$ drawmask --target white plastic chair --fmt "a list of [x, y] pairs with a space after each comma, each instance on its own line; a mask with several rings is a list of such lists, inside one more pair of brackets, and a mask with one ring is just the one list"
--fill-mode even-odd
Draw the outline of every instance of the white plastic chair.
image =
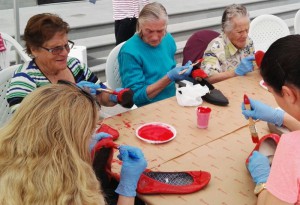
[[[120, 75], [119, 70], [118, 55], [121, 48], [125, 42], [122, 42], [112, 49], [107, 58], [105, 71], [106, 77], [106, 84], [108, 88], [112, 89], [121, 88], [122, 84]], [[104, 107], [104, 105], [101, 109], [100, 116], [104, 118], [105, 118], [125, 112], [129, 110], [132, 110], [137, 108], [136, 104], [130, 109], [124, 108], [120, 105], [117, 105], [113, 107]]]
[[31, 59], [25, 52], [23, 47], [13, 38], [8, 34], [6, 33], [0, 32], [0, 34], [3, 40], [4, 40], [4, 44], [7, 50], [0, 52], [0, 70], [6, 68], [10, 66], [10, 62], [14, 59], [16, 60], [16, 51], [19, 56], [20, 56], [22, 61], [26, 62], [31, 60]]
[[121, 48], [125, 42], [123, 42], [121, 43], [112, 49], [107, 58], [105, 72], [106, 77], [107, 85], [109, 88], [114, 89], [122, 87], [122, 84], [119, 72], [119, 70], [118, 55]]
[[19, 65], [14, 65], [9, 67], [8, 67], [0, 72], [0, 127], [3, 126], [6, 121], [10, 118], [11, 114], [11, 110], [8, 103], [6, 99], [6, 92], [9, 86], [9, 83], [14, 73], [14, 72]]
[[294, 18], [294, 33], [296, 34], [300, 34], [300, 10], [298, 10]]
[[280, 18], [276, 16], [267, 14], [268, 15], [261, 15], [252, 20], [250, 24], [249, 35], [252, 40], [253, 40], [255, 49], [256, 51], [261, 50], [265, 52], [273, 42], [282, 37], [289, 35], [290, 33], [288, 26], [285, 22], [285, 21]]

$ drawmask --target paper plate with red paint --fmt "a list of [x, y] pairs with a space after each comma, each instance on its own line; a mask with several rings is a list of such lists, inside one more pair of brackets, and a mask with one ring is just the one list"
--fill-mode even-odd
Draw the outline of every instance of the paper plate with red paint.
[[157, 122], [150, 122], [152, 123], [147, 123], [137, 128], [136, 132], [136, 136], [140, 139], [146, 142], [156, 144], [164, 143], [168, 142], [172, 140], [176, 137], [176, 129], [172, 126], [165, 123]]

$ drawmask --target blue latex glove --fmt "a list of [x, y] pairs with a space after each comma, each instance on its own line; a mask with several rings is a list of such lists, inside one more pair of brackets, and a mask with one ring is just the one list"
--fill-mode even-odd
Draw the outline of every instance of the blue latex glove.
[[[118, 103], [118, 100], [117, 95], [111, 94], [109, 96], [110, 101], [116, 103]], [[125, 88], [116, 88], [115, 91], [118, 92], [119, 92]]]
[[246, 118], [247, 120], [250, 116], [251, 117], [255, 120], [259, 119], [265, 121], [269, 122], [278, 126], [282, 126], [283, 122], [284, 115], [284, 111], [280, 109], [275, 109], [259, 101], [250, 99], [251, 110], [246, 110], [245, 107], [244, 103], [242, 103], [242, 113]]
[[99, 141], [102, 139], [110, 137], [113, 137], [109, 134], [104, 132], [100, 132], [92, 136], [89, 147], [90, 152], [91, 151], [97, 143]]
[[248, 169], [251, 175], [253, 180], [256, 184], [260, 183], [264, 183], [267, 182], [268, 176], [269, 178], [270, 168], [270, 164], [268, 158], [260, 153], [256, 151], [255, 150], [250, 158], [249, 157]]
[[[191, 72], [193, 68], [193, 66], [191, 66], [192, 62], [190, 61], [189, 61], [183, 66], [176, 67], [171, 70], [167, 73], [167, 75], [171, 81], [180, 81], [186, 79], [188, 79]], [[180, 74], [181, 71], [185, 70], [186, 69], [187, 69], [184, 73]]]
[[129, 197], [133, 197], [136, 196], [136, 189], [138, 181], [140, 177], [140, 176], [147, 166], [147, 163], [142, 152], [139, 148], [134, 147], [125, 145], [121, 145], [119, 149], [120, 153], [118, 156], [119, 159], [123, 161], [122, 167], [121, 170], [120, 181], [116, 191], [118, 194]]
[[97, 89], [101, 88], [101, 85], [100, 84], [96, 84], [91, 82], [86, 81], [82, 81], [78, 83], [77, 82], [77, 86], [85, 90], [89, 91], [92, 95], [96, 95], [97, 93]]
[[242, 76], [253, 70], [253, 62], [255, 59], [255, 57], [253, 56], [248, 56], [244, 58], [243, 58], [238, 66], [235, 70], [235, 73], [240, 76]]

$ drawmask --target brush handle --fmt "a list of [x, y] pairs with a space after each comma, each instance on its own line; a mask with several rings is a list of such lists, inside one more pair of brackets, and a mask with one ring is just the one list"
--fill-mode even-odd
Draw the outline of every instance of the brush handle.
[[[189, 66], [192, 66], [193, 67], [201, 61], [203, 59], [200, 59], [198, 60], [194, 63]], [[179, 72], [179, 75], [181, 75], [187, 71], [187, 69], [183, 69], [183, 70]]]
[[[249, 128], [251, 135], [253, 143], [258, 143], [259, 141], [258, 135], [256, 129], [255, 125], [255, 121], [251, 118], [253, 117], [250, 117], [248, 118], [249, 122]], [[244, 95], [244, 101], [245, 107], [247, 110], [251, 110], [250, 100], [249, 99], [247, 95]]]
[[100, 88], [98, 88], [97, 91], [104, 92], [111, 94], [118, 95], [118, 92], [108, 89]]

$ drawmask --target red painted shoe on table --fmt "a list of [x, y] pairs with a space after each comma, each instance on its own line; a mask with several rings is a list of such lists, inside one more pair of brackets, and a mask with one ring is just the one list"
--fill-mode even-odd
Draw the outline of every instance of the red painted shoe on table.
[[273, 158], [273, 157], [280, 139], [280, 136], [276, 134], [272, 133], [270, 134], [268, 134], [261, 138], [252, 151], [246, 160], [246, 166], [248, 165], [249, 161], [249, 159], [252, 155], [253, 151], [257, 151], [269, 158], [270, 164], [271, 166]]

